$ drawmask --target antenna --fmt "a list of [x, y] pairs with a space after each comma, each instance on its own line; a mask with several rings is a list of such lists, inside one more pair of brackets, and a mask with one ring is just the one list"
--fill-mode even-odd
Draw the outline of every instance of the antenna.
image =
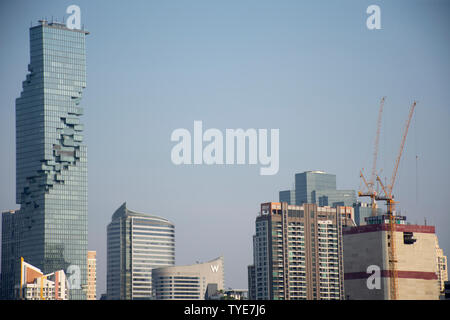
[[418, 118], [417, 115], [414, 119], [415, 147], [416, 154], [415, 158], [416, 172], [416, 207], [418, 206], [419, 200], [419, 168], [418, 163], [419, 159], [418, 152], [418, 144], [417, 135], [418, 137], [417, 118]]

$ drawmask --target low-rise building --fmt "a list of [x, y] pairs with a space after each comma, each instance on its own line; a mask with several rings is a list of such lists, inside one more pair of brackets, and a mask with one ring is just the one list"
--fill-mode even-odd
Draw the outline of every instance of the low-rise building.
[[152, 270], [152, 283], [154, 298], [158, 300], [204, 300], [207, 293], [207, 287], [212, 288], [211, 285], [215, 285], [215, 290], [219, 291], [224, 289], [224, 269], [223, 256], [207, 262], [181, 266], [173, 266], [158, 268]]
[[21, 272], [20, 295], [21, 299], [26, 300], [69, 300], [69, 292], [67, 280], [63, 270], [56, 271], [45, 275], [37, 268], [26, 262], [21, 258]]

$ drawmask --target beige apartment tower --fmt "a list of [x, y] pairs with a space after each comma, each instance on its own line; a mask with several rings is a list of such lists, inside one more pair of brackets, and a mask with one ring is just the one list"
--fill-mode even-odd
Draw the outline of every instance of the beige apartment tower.
[[87, 256], [87, 300], [96, 300], [96, 251], [88, 251]]
[[254, 263], [249, 268], [249, 298], [259, 300], [321, 300], [342, 299], [344, 295], [344, 280], [342, 234], [342, 225], [353, 226], [353, 207], [319, 207], [315, 204], [291, 205], [287, 203], [270, 202], [261, 204], [261, 211], [255, 222], [256, 230], [253, 240], [253, 247]]

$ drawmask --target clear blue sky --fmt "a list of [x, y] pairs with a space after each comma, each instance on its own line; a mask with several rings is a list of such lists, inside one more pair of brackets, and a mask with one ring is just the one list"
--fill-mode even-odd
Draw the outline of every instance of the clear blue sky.
[[[255, 218], [261, 202], [278, 201], [278, 190], [292, 188], [295, 173], [318, 169], [337, 174], [338, 188], [359, 189], [359, 168], [370, 168], [379, 100], [387, 95], [380, 147], [379, 168], [384, 170], [381, 175], [390, 177], [410, 104], [417, 98], [418, 104], [410, 130], [394, 193], [402, 211], [412, 223], [423, 223], [425, 215], [429, 224], [436, 225], [440, 243], [446, 254], [450, 253], [449, 215], [450, 181], [450, 125], [450, 59], [450, 3], [445, 1], [191, 1], [1, 1], [0, 9], [0, 210], [15, 209], [15, 99], [19, 96], [29, 61], [29, 27], [42, 17], [62, 19], [69, 4], [80, 5], [82, 22], [91, 33], [87, 39], [87, 86], [82, 99], [89, 168], [89, 248], [98, 252], [98, 294], [106, 291], [106, 227], [114, 211], [125, 200], [131, 209], [166, 217], [176, 224], [176, 264], [185, 264], [211, 259], [223, 254], [225, 258], [226, 287], [247, 288], [247, 265], [252, 263], [252, 239]], [[179, 128], [193, 130], [193, 120], [202, 120], [205, 128], [280, 128], [280, 172], [273, 176], [259, 176], [259, 166], [174, 166], [170, 159], [172, 130]], [[372, 4], [380, 5], [382, 30], [366, 29], [366, 8]]]

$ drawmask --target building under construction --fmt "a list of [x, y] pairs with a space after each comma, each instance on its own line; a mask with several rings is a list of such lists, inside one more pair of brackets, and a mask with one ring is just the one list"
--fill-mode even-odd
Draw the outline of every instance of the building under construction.
[[[344, 282], [346, 299], [381, 300], [437, 300], [440, 294], [436, 245], [437, 241], [434, 226], [416, 225], [406, 224], [406, 218], [401, 216], [395, 216], [395, 229], [392, 238], [390, 227], [390, 220], [388, 215], [365, 218], [368, 225], [347, 228], [343, 231], [344, 253]], [[395, 269], [391, 268], [389, 251], [394, 245], [396, 254]]]
[[[445, 276], [438, 277], [439, 271], [444, 268], [437, 263], [444, 260], [438, 258], [437, 241], [434, 226], [411, 225], [406, 223], [406, 218], [396, 214], [396, 204], [393, 193], [395, 183], [410, 124], [416, 105], [415, 100], [411, 106], [404, 129], [402, 139], [389, 184], [385, 184], [377, 174], [376, 165], [382, 115], [385, 98], [383, 96], [379, 109], [371, 175], [367, 181], [361, 169], [360, 176], [366, 189], [357, 193], [361, 197], [371, 197], [372, 214], [365, 218], [366, 225], [361, 225], [343, 230], [343, 237], [344, 247], [345, 293], [347, 299], [378, 299], [383, 300], [438, 299], [441, 289], [440, 283]], [[377, 212], [377, 201], [386, 201], [386, 214]], [[375, 187], [375, 183], [382, 187], [382, 192], [378, 192]]]

